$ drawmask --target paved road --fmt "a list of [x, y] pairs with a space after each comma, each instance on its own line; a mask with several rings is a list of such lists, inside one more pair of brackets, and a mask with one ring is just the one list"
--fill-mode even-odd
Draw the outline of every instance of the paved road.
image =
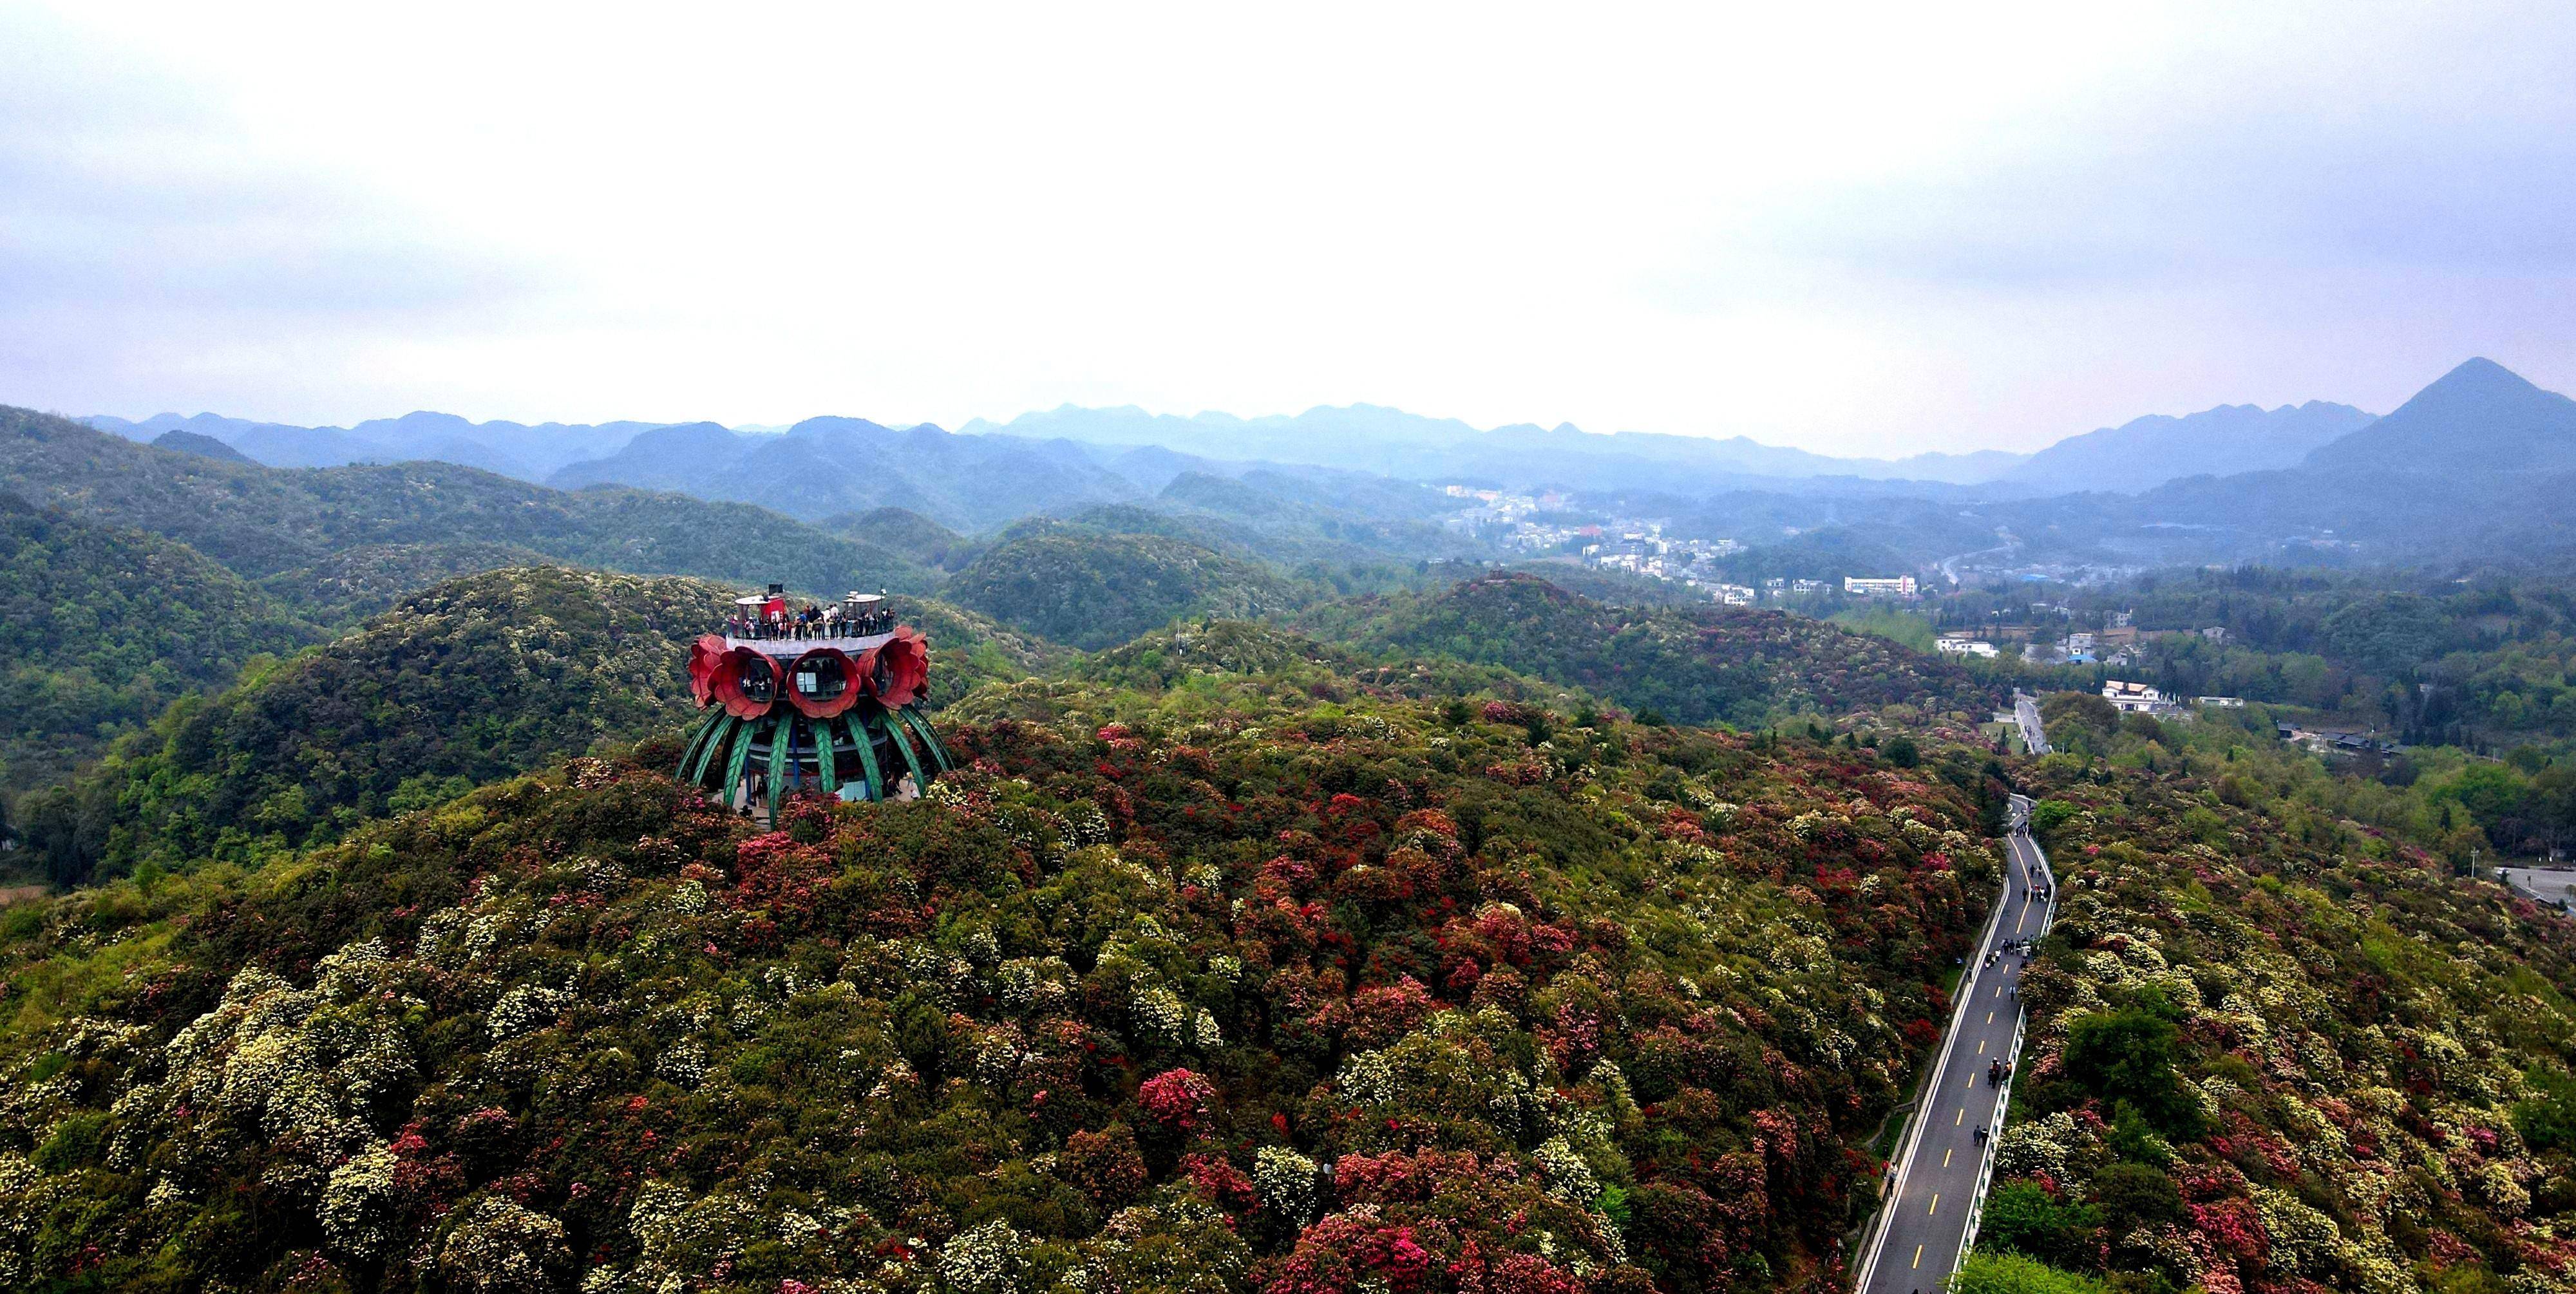
[[1861, 1258], [1858, 1294], [1902, 1294], [1939, 1289], [1955, 1268], [1967, 1244], [1970, 1219], [1984, 1187], [1987, 1144], [1976, 1139], [1978, 1130], [1994, 1131], [2010, 1088], [1989, 1082], [1989, 1065], [2010, 1059], [2020, 1036], [2023, 1012], [2013, 993], [2021, 972], [2019, 957], [2007, 954], [1988, 966], [1984, 956], [2018, 940], [2036, 939], [2046, 928], [2051, 906], [2035, 897], [2034, 888], [2052, 885], [2045, 857], [2025, 832], [2030, 800], [2015, 796], [2008, 845], [2009, 868], [2002, 905], [1972, 966], [1921, 1106], [1912, 1118], [1892, 1170], [1893, 1190]]
[[2044, 733], [2044, 727], [2038, 711], [2036, 698], [2022, 692], [2016, 687], [2014, 694], [2015, 712], [2027, 752], [2034, 755], [2043, 755], [2052, 752]]
[[2556, 868], [2499, 867], [2495, 870], [2498, 878], [2510, 888], [2544, 904], [2567, 910], [2571, 900], [2576, 900], [2576, 870]]
[[1955, 555], [1942, 559], [1938, 564], [1938, 569], [1950, 585], [1955, 586], [1961, 583], [1957, 574], [1957, 565], [1964, 560], [1996, 553], [2003, 553], [2008, 555], [2020, 547], [2018, 539], [2007, 537], [2004, 543], [1994, 547]]

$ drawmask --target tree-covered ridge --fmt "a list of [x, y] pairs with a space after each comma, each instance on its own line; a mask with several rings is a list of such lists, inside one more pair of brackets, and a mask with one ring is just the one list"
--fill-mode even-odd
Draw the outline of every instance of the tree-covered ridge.
[[1567, 592], [1533, 575], [1503, 572], [1469, 581], [1437, 596], [1363, 601], [1350, 608], [1322, 607], [1313, 618], [1368, 641], [1412, 652], [1437, 652], [1581, 687], [1641, 711], [1653, 710], [1676, 722], [1754, 725], [1782, 715], [1845, 713], [1894, 705], [1982, 719], [2002, 693], [1961, 668], [1876, 637], [1849, 633], [1825, 623], [1768, 611], [1719, 607], [1689, 609], [1608, 605]]
[[[2079, 591], [2068, 599], [2085, 621], [2107, 611], [2126, 611], [2150, 639], [2148, 664], [2122, 673], [2182, 695], [2233, 695], [2333, 713], [2354, 726], [2377, 726], [2412, 743], [2471, 744], [2500, 751], [2528, 742], [2576, 753], [2576, 597], [2563, 572], [2477, 572], [2463, 577], [2408, 570], [2344, 572], [2247, 568], [2151, 573], [2125, 585]], [[1955, 598], [1964, 620], [1990, 610], [1991, 599]], [[2204, 641], [2191, 631], [2224, 629], [2224, 641]]]
[[1543, 728], [1549, 711], [1564, 712], [1587, 724], [1600, 709], [1586, 693], [1493, 666], [1472, 664], [1438, 656], [1372, 659], [1269, 625], [1242, 621], [1202, 620], [1175, 625], [1111, 649], [1083, 656], [1064, 671], [1066, 683], [1027, 683], [1008, 697], [992, 696], [966, 708], [965, 713], [1007, 712], [1055, 689], [1097, 705], [1096, 694], [1081, 684], [1104, 684], [1148, 698], [1166, 715], [1240, 710], [1285, 687], [1330, 705], [1355, 699], [1442, 699], [1461, 716], [1473, 702], [1512, 702]]
[[918, 564], [946, 571], [959, 570], [982, 550], [983, 545], [956, 532], [919, 513], [900, 507], [887, 506], [822, 518], [814, 524], [825, 531], [895, 552]]
[[684, 723], [693, 704], [681, 663], [688, 642], [723, 621], [733, 589], [687, 578], [626, 576], [556, 567], [521, 567], [466, 577], [415, 595], [346, 636], [249, 678], [223, 695], [181, 702], [132, 747], [115, 753], [72, 788], [31, 800], [21, 811], [29, 841], [60, 881], [125, 871], [148, 859], [168, 868], [216, 856], [242, 861], [337, 835], [365, 818], [427, 804], [612, 740]]
[[2576, 1034], [2576, 928], [2491, 884], [2456, 877], [2451, 862], [2293, 799], [2273, 798], [2260, 771], [2197, 755], [2163, 769], [2087, 775], [2076, 760], [2046, 761], [2038, 788], [2060, 891], [2060, 917], [2023, 981], [2032, 1037], [1980, 1243], [2079, 1269], [2103, 1269], [2216, 1291], [2567, 1290], [2576, 1278], [2576, 1080], [2568, 1071]]
[[[607, 740], [627, 741], [687, 721], [694, 710], [683, 665], [688, 642], [721, 626], [736, 588], [682, 577], [641, 577], [540, 565], [454, 579], [408, 599], [344, 637], [247, 679], [226, 694], [181, 702], [133, 746], [119, 751], [73, 785], [24, 802], [21, 827], [49, 875], [66, 883], [146, 862], [172, 868], [213, 856], [243, 861], [337, 836], [362, 820], [452, 797], [475, 785], [522, 773]], [[934, 655], [930, 704], [942, 705], [980, 681], [1027, 676], [1052, 658], [1028, 640], [935, 602], [898, 597], [897, 615], [928, 633]]]
[[1442, 527], [1436, 518], [1454, 508], [1456, 503], [1426, 485], [1350, 472], [1298, 472], [1261, 467], [1237, 479], [1184, 470], [1157, 495], [1156, 504], [1201, 525], [1213, 524], [1254, 552], [1291, 567], [1310, 561], [1343, 564], [1465, 555], [1484, 551], [1472, 539]]
[[449, 579], [508, 567], [550, 564], [542, 554], [518, 545], [476, 541], [447, 543], [372, 544], [334, 550], [311, 563], [260, 578], [260, 586], [321, 622], [345, 625], [389, 609], [402, 598]]
[[2124, 769], [2155, 772], [2181, 766], [2205, 770], [2221, 764], [2239, 802], [2261, 808], [2282, 805], [2355, 822], [2395, 840], [2411, 843], [2463, 869], [2477, 861], [2543, 857], [2576, 837], [2576, 760], [2522, 747], [2506, 760], [2480, 759], [2453, 747], [2413, 747], [2385, 757], [2319, 759], [2276, 739], [2276, 722], [2289, 713], [2262, 706], [2201, 710], [2191, 719], [2122, 713], [2093, 693], [2055, 693], [2039, 703], [2051, 744], [2080, 765], [2097, 755]]
[[452, 464], [425, 462], [288, 470], [230, 463], [142, 445], [32, 411], [0, 406], [0, 487], [92, 519], [176, 538], [251, 579], [332, 561], [335, 555], [364, 545], [510, 544], [556, 560], [627, 571], [680, 573], [743, 581], [783, 580], [795, 586], [839, 592], [854, 587], [925, 591], [936, 577], [901, 554], [828, 533], [760, 507], [620, 488], [559, 491]]
[[1912, 770], [1849, 751], [1603, 722], [1587, 729], [1507, 703], [1326, 702], [1254, 679], [1229, 717], [1163, 716], [1171, 696], [1053, 687], [1047, 723], [1002, 717], [949, 730], [970, 767], [915, 804], [801, 803], [773, 835], [705, 805], [662, 773], [674, 743], [488, 789], [248, 877], [219, 868], [23, 908], [0, 932], [13, 1015], [0, 1042], [14, 1079], [0, 1108], [0, 1279], [123, 1287], [816, 1290], [1674, 1291], [1795, 1287], [1838, 1279], [1833, 1254], [1874, 1185], [1859, 1147], [1899, 1095], [1946, 1005], [1937, 988], [1994, 882], [1977, 754], [1951, 750]]
[[1162, 536], [1109, 532], [1045, 521], [1018, 525], [955, 577], [943, 591], [945, 599], [1009, 625], [1079, 648], [1100, 648], [1120, 643], [1186, 614], [1243, 619], [1283, 611], [1301, 600], [1300, 590], [1267, 568], [1182, 540]]
[[0, 492], [0, 666], [0, 789], [20, 790], [61, 780], [118, 734], [145, 725], [174, 698], [226, 683], [258, 653], [290, 651], [318, 637], [318, 631], [264, 593], [186, 546], [139, 532], [88, 524]]

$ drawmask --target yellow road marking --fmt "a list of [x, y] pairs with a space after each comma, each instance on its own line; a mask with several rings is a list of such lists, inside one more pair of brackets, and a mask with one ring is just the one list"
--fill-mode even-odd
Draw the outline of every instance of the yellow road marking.
[[1945, 1150], [1943, 1168], [1950, 1166], [1952, 1156], [1954, 1153], [1954, 1148]]
[[1995, 1012], [1990, 1010], [1986, 1023], [1991, 1024], [1994, 1022]]
[[1954, 1120], [1954, 1126], [1962, 1126], [1964, 1121], [1964, 1104], [1958, 1112], [1957, 1116]]
[[1981, 1040], [1978, 1047], [1978, 1054], [1984, 1054], [1987, 1044], [1986, 1040]]
[[1919, 1244], [1915, 1253], [1912, 1267], [1919, 1270], [1920, 1262], [1925, 1245]]
[[2029, 913], [2028, 905], [2026, 905], [2021, 916], [2016, 925], [2016, 932], [2017, 934], [2025, 927]]
[[1927, 1216], [1937, 1211], [1937, 1206], [1940, 1196], [1936, 1192], [1932, 1197], [1930, 1204], [1927, 1208]]

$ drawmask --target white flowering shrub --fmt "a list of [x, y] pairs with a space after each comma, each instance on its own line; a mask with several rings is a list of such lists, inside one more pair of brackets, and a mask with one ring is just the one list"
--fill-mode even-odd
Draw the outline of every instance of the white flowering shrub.
[[1996, 1143], [1994, 1169], [1997, 1178], [2045, 1176], [2061, 1182], [2068, 1178], [2072, 1169], [2091, 1153], [2091, 1139], [2067, 1112], [2059, 1111], [2039, 1120], [2007, 1126]]
[[1013, 1294], [1025, 1258], [1026, 1244], [1022, 1236], [1006, 1222], [996, 1220], [958, 1234], [939, 1248], [936, 1269], [943, 1288], [956, 1294]]
[[1150, 1204], [1125, 1208], [1110, 1217], [1097, 1234], [1079, 1245], [1080, 1264], [1067, 1273], [1066, 1284], [1083, 1291], [1157, 1291], [1172, 1294], [1227, 1294], [1240, 1289], [1251, 1265], [1251, 1252], [1225, 1214], [1183, 1191], [1166, 1190]]
[[997, 974], [1002, 1000], [1015, 1011], [1028, 1012], [1055, 1006], [1065, 1001], [1069, 994], [1067, 984], [1074, 978], [1071, 969], [1060, 957], [1050, 957], [1018, 958], [1001, 963]]
[[1252, 1178], [1261, 1203], [1279, 1217], [1294, 1223], [1302, 1223], [1313, 1216], [1320, 1195], [1319, 1168], [1312, 1159], [1285, 1147], [1264, 1146], [1256, 1150]]
[[0, 1152], [0, 1288], [23, 1289], [32, 1284], [36, 1273], [32, 1259], [35, 1243], [51, 1203], [42, 1175], [23, 1155]]
[[1545, 1139], [1533, 1153], [1533, 1158], [1545, 1179], [1550, 1193], [1570, 1203], [1589, 1207], [1601, 1194], [1601, 1184], [1582, 1157], [1576, 1153], [1565, 1137], [1560, 1135]]
[[1176, 1048], [1187, 1045], [1191, 1038], [1189, 1008], [1171, 989], [1159, 985], [1137, 991], [1130, 1003], [1130, 1019], [1138, 1041], [1163, 1048]]
[[461, 1209], [439, 1250], [439, 1268], [451, 1281], [478, 1294], [540, 1294], [566, 1286], [573, 1266], [562, 1222], [500, 1196], [481, 1196]]
[[537, 985], [523, 985], [506, 991], [486, 1015], [487, 1030], [495, 1041], [516, 1037], [549, 1024], [568, 1002], [568, 995], [560, 991]]
[[393, 1238], [388, 1212], [395, 1185], [396, 1158], [384, 1147], [371, 1147], [355, 1155], [332, 1171], [324, 1190], [320, 1216], [325, 1238], [335, 1252], [357, 1260], [379, 1255]]

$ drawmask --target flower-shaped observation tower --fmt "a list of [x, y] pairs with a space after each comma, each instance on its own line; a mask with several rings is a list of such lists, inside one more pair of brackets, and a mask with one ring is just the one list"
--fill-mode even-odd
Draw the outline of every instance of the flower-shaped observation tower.
[[766, 593], [739, 598], [722, 634], [704, 634], [692, 645], [687, 670], [700, 709], [712, 711], [691, 740], [677, 770], [681, 779], [717, 793], [730, 806], [746, 809], [763, 801], [773, 817], [784, 795], [808, 788], [850, 799], [910, 798], [952, 762], [919, 707], [928, 679], [927, 641], [911, 626], [897, 624], [879, 595], [852, 593], [838, 604], [794, 606], [775, 583]]

